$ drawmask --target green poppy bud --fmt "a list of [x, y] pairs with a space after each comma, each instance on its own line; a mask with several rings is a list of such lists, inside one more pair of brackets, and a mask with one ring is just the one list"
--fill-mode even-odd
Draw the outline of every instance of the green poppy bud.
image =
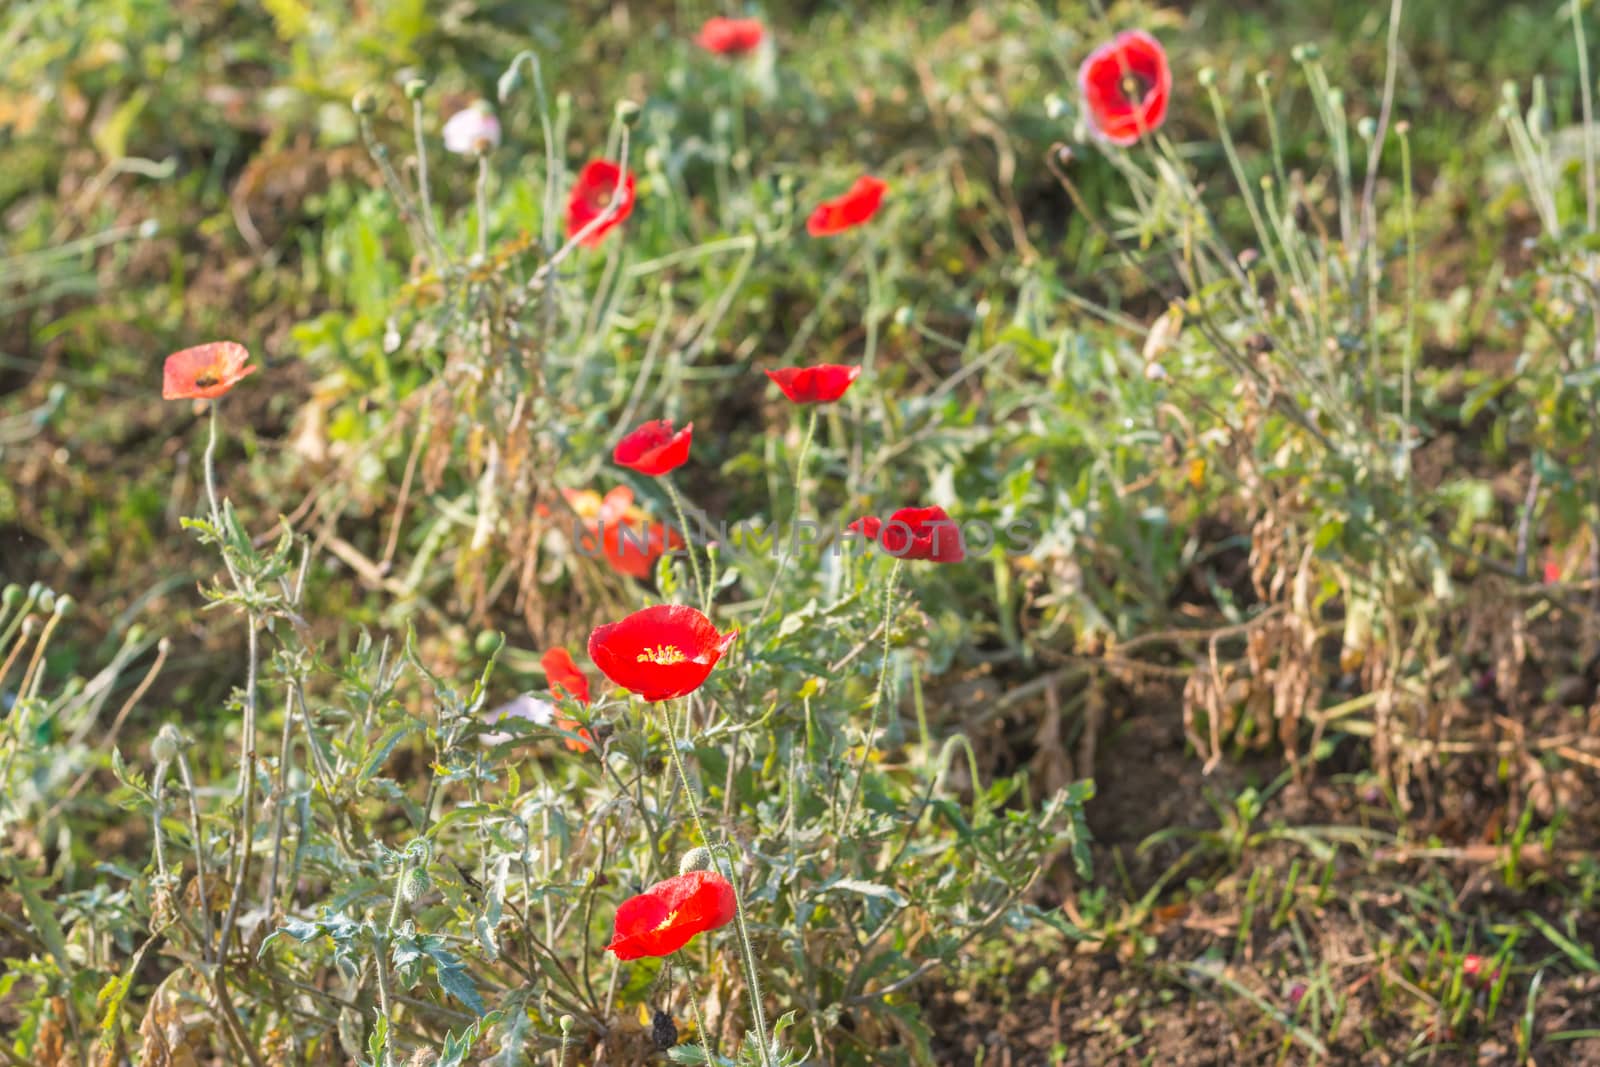
[[679, 866], [679, 875], [701, 870], [707, 870], [712, 868], [712, 854], [708, 848], [701, 846], [692, 849], [685, 853], [681, 859]]
[[414, 903], [427, 893], [431, 886], [431, 879], [425, 867], [419, 866], [409, 868], [402, 877], [400, 888], [400, 894], [403, 900], [409, 903]]

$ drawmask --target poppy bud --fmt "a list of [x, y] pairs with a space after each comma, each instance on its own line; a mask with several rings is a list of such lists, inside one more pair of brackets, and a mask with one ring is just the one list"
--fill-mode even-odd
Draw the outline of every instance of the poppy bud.
[[1258, 87], [1264, 91], [1270, 89], [1273, 83], [1273, 73], [1269, 70], [1264, 70], [1257, 73], [1255, 80]]
[[558, 1019], [558, 1024], [564, 1036], [570, 1034], [574, 1024], [574, 1018], [569, 1014], [564, 1014]]
[[400, 889], [400, 896], [408, 903], [414, 903], [427, 893], [431, 885], [431, 879], [426, 869], [420, 866], [415, 866], [406, 871], [401, 880]]
[[1409, 135], [1411, 127], [1408, 120], [1399, 120], [1394, 127], [1397, 136], [1404, 138]]
[[677, 1044], [678, 1036], [678, 1030], [671, 1016], [665, 1012], [658, 1009], [653, 1013], [651, 1032], [652, 1039], [658, 1051], [666, 1051]]
[[352, 96], [351, 107], [353, 112], [358, 115], [368, 115], [374, 112], [376, 108], [376, 102], [373, 94], [367, 90], [361, 90]]
[[57, 598], [53, 611], [57, 617], [64, 617], [70, 613], [75, 605], [75, 602], [71, 596], [64, 594]]
[[411, 78], [404, 84], [404, 92], [408, 100], [417, 101], [422, 97], [428, 86], [427, 80], [420, 78]]
[[500, 77], [497, 82], [497, 98], [501, 104], [506, 103], [510, 96], [521, 87], [522, 81], [520, 70], [521, 65], [520, 56], [513, 63]]
[[180, 731], [170, 723], [163, 725], [151, 745], [151, 754], [158, 763], [167, 764], [175, 760], [185, 746], [185, 739]]
[[679, 874], [686, 874], [692, 871], [710, 869], [712, 865], [712, 854], [708, 848], [701, 846], [692, 849], [685, 853], [679, 864]]
[[644, 768], [647, 774], [653, 777], [660, 776], [665, 770], [665, 761], [659, 756], [653, 756], [645, 762]]
[[1377, 121], [1372, 116], [1363, 116], [1357, 123], [1357, 133], [1364, 141], [1371, 142], [1376, 137], [1377, 127]]
[[1503, 102], [1507, 104], [1515, 106], [1519, 101], [1519, 90], [1515, 81], [1507, 80], [1502, 83], [1501, 93]]
[[1204, 67], [1198, 73], [1197, 78], [1199, 85], [1203, 88], [1210, 88], [1214, 86], [1216, 79], [1215, 69], [1208, 67]]
[[642, 110], [640, 105], [633, 100], [622, 99], [617, 102], [614, 109], [614, 115], [616, 119], [631, 126]]
[[6, 586], [4, 590], [0, 595], [0, 603], [7, 612], [13, 610], [23, 601], [24, 591], [18, 584], [13, 583]]
[[45, 588], [40, 591], [37, 600], [37, 607], [39, 611], [46, 612], [53, 612], [55, 607], [56, 595], [53, 590]]

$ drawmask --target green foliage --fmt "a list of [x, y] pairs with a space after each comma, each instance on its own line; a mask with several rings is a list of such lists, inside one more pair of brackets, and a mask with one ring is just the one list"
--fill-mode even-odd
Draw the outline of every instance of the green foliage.
[[[1332, 1056], [1351, 1004], [1301, 929], [1327, 913], [1340, 860], [1377, 848], [1378, 830], [1282, 824], [1274, 805], [1337, 752], [1358, 762], [1403, 810], [1442, 786], [1456, 753], [1492, 753], [1517, 823], [1497, 877], [1525, 891], [1524, 843], [1554, 850], [1566, 826], [1531, 798], [1568, 767], [1557, 746], [1485, 750], [1461, 697], [1491, 667], [1505, 716], [1523, 716], [1530, 630], [1577, 611], [1597, 530], [1595, 204], [1570, 50], [1516, 5], [1405, 4], [1416, 59], [1386, 100], [1383, 7], [1302, 5], [1280, 16], [1204, 3], [1189, 15], [1009, 1], [977, 11], [910, 3], [777, 19], [774, 50], [735, 64], [695, 51], [682, 9], [570, 4], [531, 24], [519, 4], [274, 0], [259, 7], [19, 0], [3, 16], [1, 312], [17, 316], [27, 355], [0, 352], [0, 374], [47, 368], [0, 411], [0, 459], [23, 458], [0, 491], [4, 580], [39, 571], [95, 594], [92, 624], [76, 635], [69, 598], [15, 584], [0, 611], [0, 888], [22, 917], [4, 926], [1, 998], [18, 1056], [46, 1039], [154, 1056], [152, 1031], [220, 1061], [399, 1063], [428, 1050], [443, 1064], [627, 1061], [637, 1015], [662, 1010], [694, 1038], [656, 1051], [681, 1064], [933, 1063], [937, 1044], [922, 994], [956, 968], [1005, 970], [1014, 940], [1051, 957], [1069, 943], [1115, 948], [1166, 982], [1256, 1013], [1289, 1053]], [[1286, 766], [1272, 785], [1213, 796], [1209, 819], [1148, 835], [1135, 858], [1182, 854], [1142, 881], [1092, 863], [1093, 768], [1108, 696], [1162, 679], [1207, 770], [1261, 749]], [[1512, 933], [1465, 916], [1433, 884], [1414, 895], [1438, 929], [1386, 913], [1374, 938], [1383, 1012], [1407, 986], [1428, 991], [1439, 1027], [1498, 1019], [1527, 937], [1570, 973], [1597, 969], [1579, 921], [1526, 909]], [[690, 701], [659, 709], [603, 692], [585, 707], [552, 688], [540, 654], [656, 601], [703, 605], [739, 642]], [[1171, 41], [1180, 84], [1163, 134], [1126, 153], [1074, 138], [1073, 66], [1106, 30], [1145, 17]], [[741, 887], [741, 921], [665, 961], [617, 962], [603, 952], [618, 905], [700, 847]], [[152, 399], [155, 354], [217, 333], [249, 341], [264, 369], [211, 408], [207, 439]], [[932, 502], [993, 532], [962, 565], [897, 567], [839, 532], [852, 517]], [[595, 249], [566, 243], [562, 203], [585, 159], [626, 158], [640, 180], [636, 213]], [[587, 521], [621, 490], [643, 524], [690, 514], [691, 556], [664, 554], [635, 578], [608, 564]], [[668, 487], [608, 462], [622, 432], [658, 416], [697, 424], [693, 458]], [[1196, 960], [1154, 963], [1158, 914], [1205, 892], [1227, 896], [1240, 921]], [[861, 364], [862, 381], [814, 421], [770, 398], [762, 368], [821, 362]], [[806, 213], [865, 169], [892, 180], [872, 226], [826, 241], [805, 236]], [[1310, 987], [1291, 1008], [1219, 964], [1250, 959], [1260, 925], [1296, 943]], [[437, 149], [439, 121], [472, 96], [494, 97], [507, 139], [480, 161]], [[1453, 923], [1493, 933], [1493, 983], [1466, 982]], [[1552, 78], [1493, 103], [1461, 67]], [[1517, 1008], [1523, 1057], [1534, 1043], [1539, 970]], [[1463, 449], [1430, 472], [1427, 444], [1459, 437]], [[1480, 197], [1460, 238], [1456, 186]], [[219, 1021], [187, 1028], [174, 1002]]]

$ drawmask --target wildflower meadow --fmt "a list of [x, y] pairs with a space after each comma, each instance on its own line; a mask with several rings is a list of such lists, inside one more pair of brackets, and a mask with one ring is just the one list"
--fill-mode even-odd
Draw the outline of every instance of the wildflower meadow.
[[11, 0], [0, 12], [0, 1066], [424, 1067], [586, 1065], [1600, 1064], [1600, 7], [1583, 0], [811, 2], [411, 0]]

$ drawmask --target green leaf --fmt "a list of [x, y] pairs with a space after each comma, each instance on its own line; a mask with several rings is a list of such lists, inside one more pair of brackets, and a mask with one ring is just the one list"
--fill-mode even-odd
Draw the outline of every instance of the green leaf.
[[73, 970], [64, 933], [53, 911], [40, 894], [39, 890], [52, 884], [49, 880], [32, 878], [24, 874], [13, 859], [5, 856], [3, 871], [21, 896], [29, 922], [44, 944], [55, 961], [60, 974], [70, 976]]
[[1566, 954], [1573, 963], [1583, 969], [1593, 972], [1600, 972], [1600, 962], [1587, 950], [1563, 934], [1545, 919], [1531, 911], [1525, 911], [1524, 916], [1539, 932]]
[[823, 887], [823, 891], [836, 890], [843, 890], [876, 899], [886, 900], [897, 907], [907, 906], [908, 900], [904, 895], [891, 887], [855, 879], [844, 878]]
[[485, 1005], [463, 963], [445, 947], [441, 939], [430, 937], [423, 939], [423, 949], [434, 963], [440, 987], [479, 1016], [485, 1015]]

